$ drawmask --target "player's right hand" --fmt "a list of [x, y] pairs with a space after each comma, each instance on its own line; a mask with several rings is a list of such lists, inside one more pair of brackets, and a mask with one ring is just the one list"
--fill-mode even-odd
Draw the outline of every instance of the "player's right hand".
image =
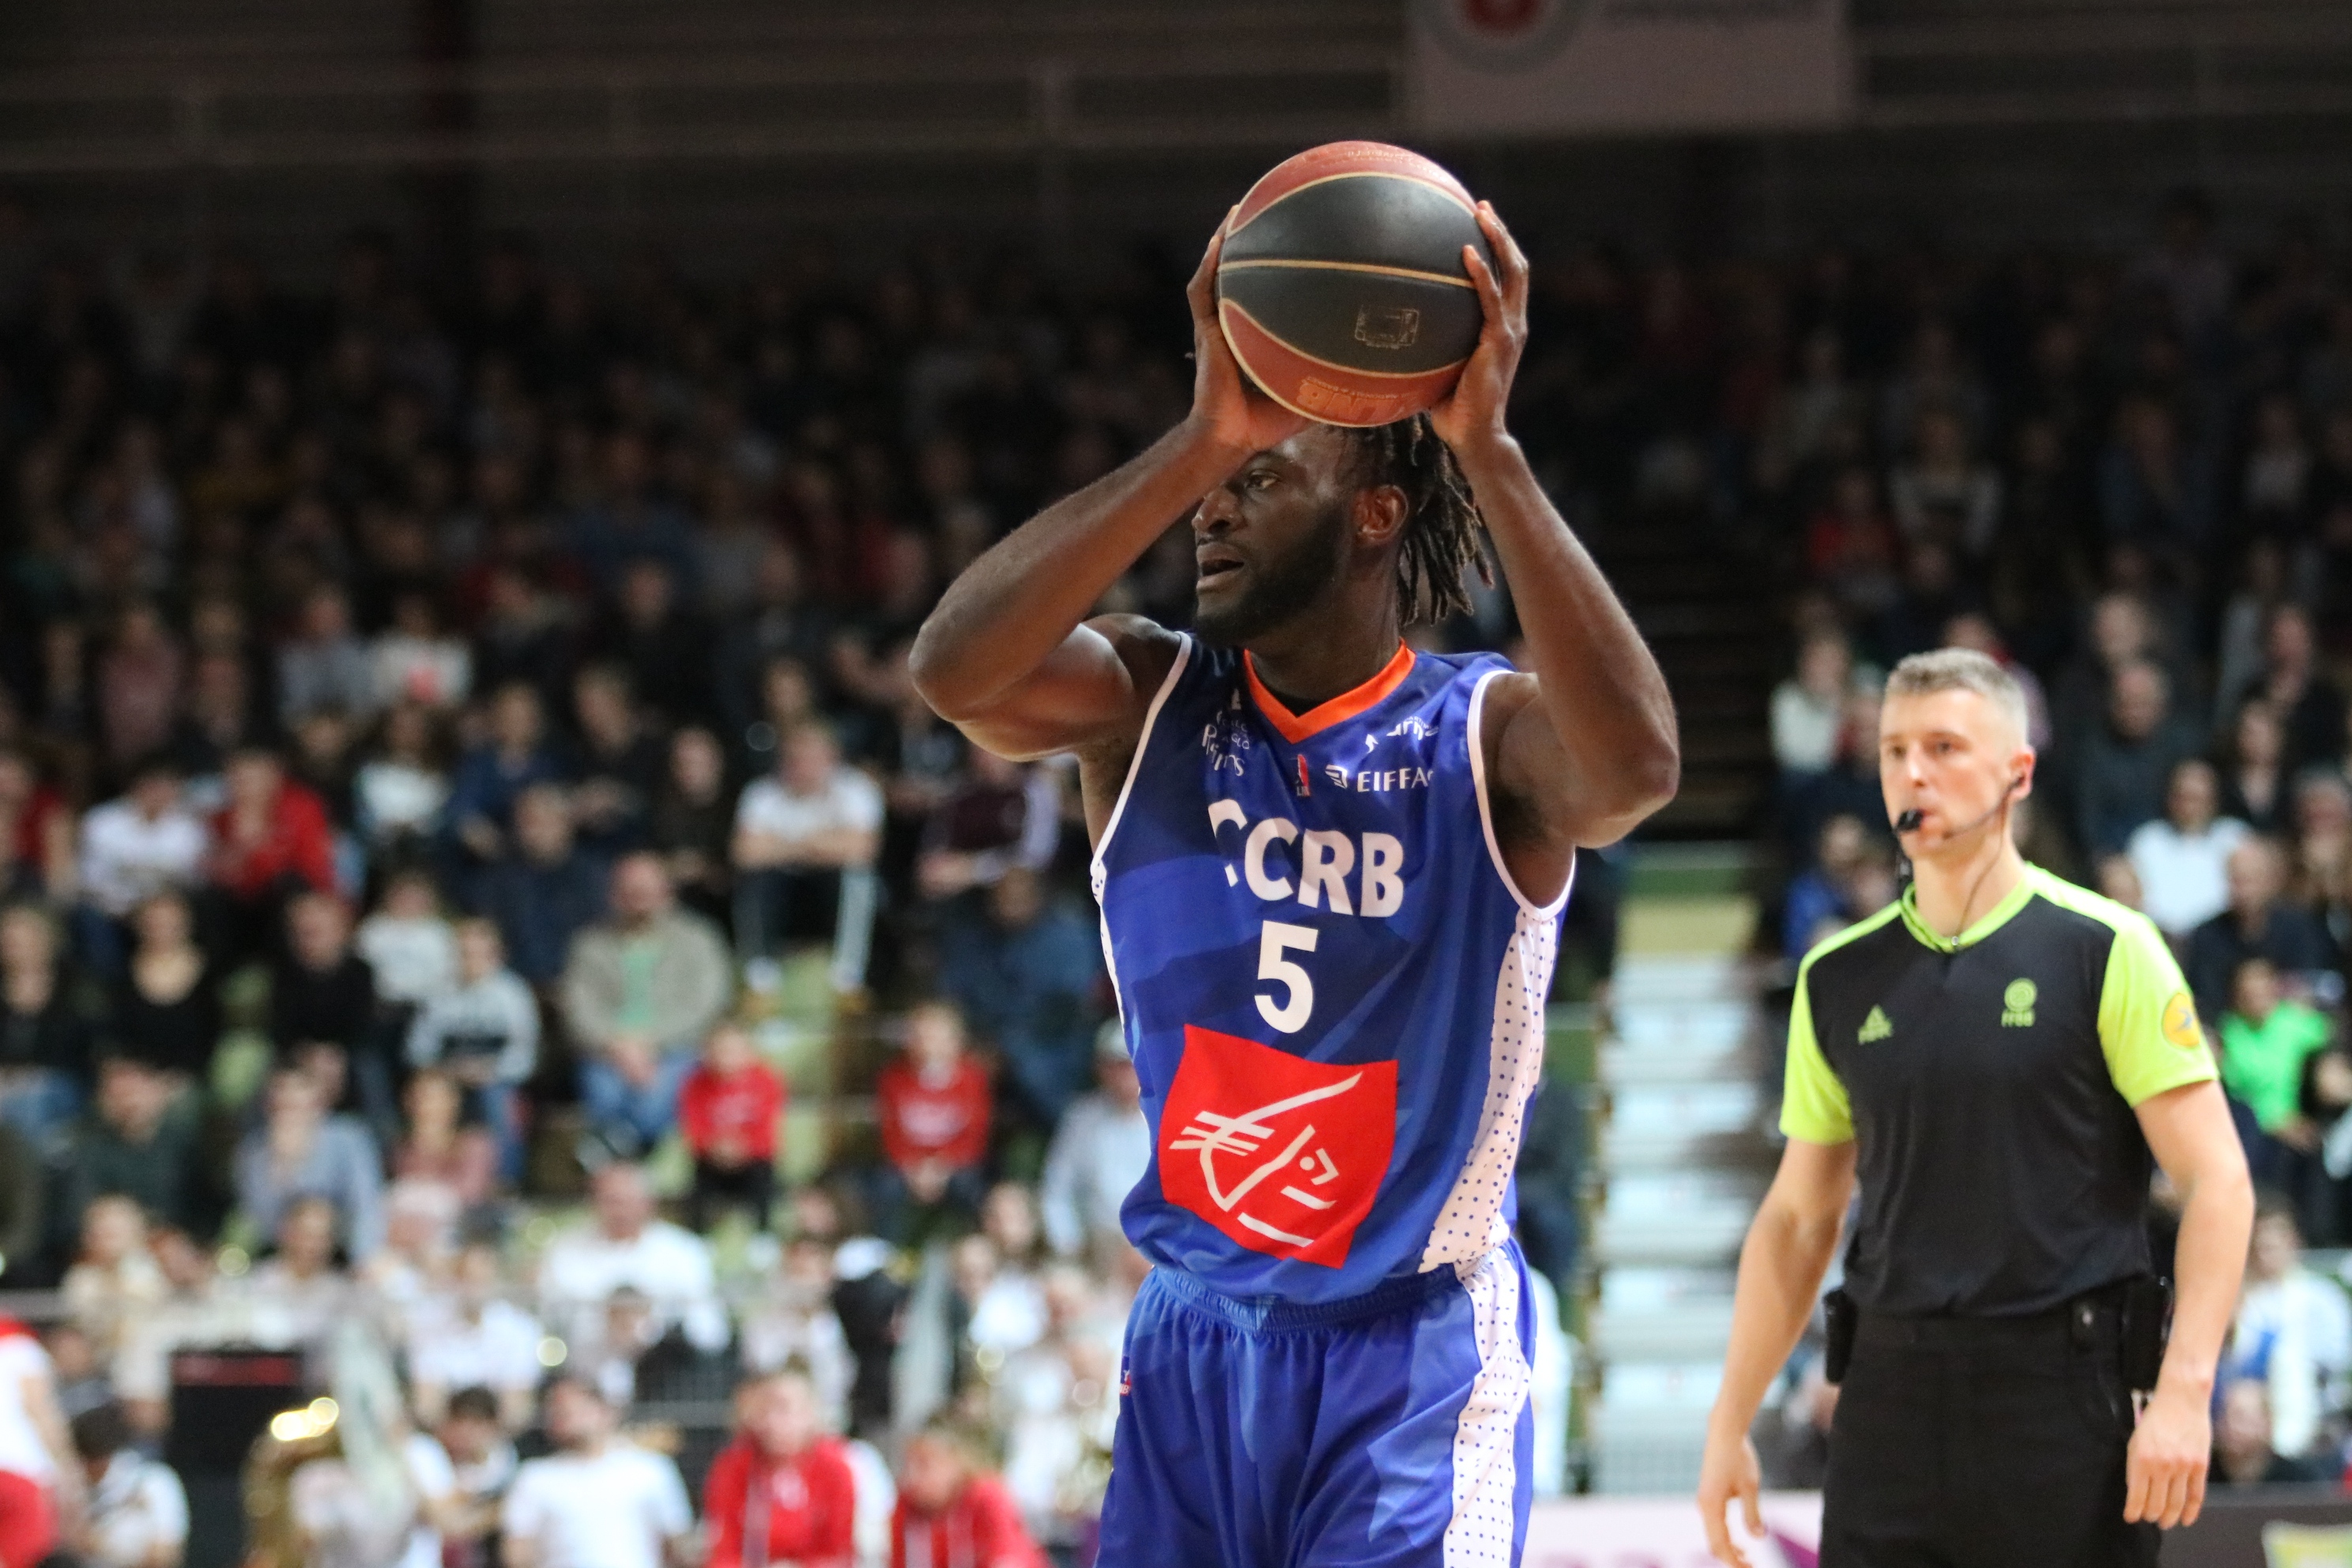
[[1226, 342], [1217, 318], [1214, 279], [1226, 226], [1220, 224], [1186, 289], [1194, 329], [1195, 390], [1190, 421], [1205, 436], [1240, 458], [1276, 445], [1306, 427], [1309, 421], [1266, 396], [1241, 370]]
[[1759, 1507], [1760, 1465], [1753, 1444], [1743, 1433], [1727, 1437], [1710, 1431], [1703, 1458], [1697, 1498], [1711, 1556], [1730, 1568], [1750, 1568], [1749, 1560], [1735, 1542], [1727, 1519], [1728, 1506], [1735, 1498], [1739, 1500], [1748, 1534], [1759, 1538], [1765, 1532]]

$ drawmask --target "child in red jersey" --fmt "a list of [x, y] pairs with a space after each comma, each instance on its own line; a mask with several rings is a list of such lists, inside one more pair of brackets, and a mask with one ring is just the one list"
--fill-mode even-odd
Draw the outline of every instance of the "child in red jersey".
[[683, 1137], [695, 1166], [688, 1216], [694, 1230], [704, 1230], [719, 1203], [737, 1202], [752, 1207], [759, 1228], [767, 1228], [774, 1189], [774, 1166], [780, 1122], [789, 1095], [777, 1074], [761, 1060], [748, 1030], [733, 1020], [722, 1020], [707, 1035], [701, 1061], [683, 1082], [677, 1115]]
[[976, 1215], [983, 1183], [981, 1167], [986, 1154], [991, 1118], [991, 1089], [985, 1070], [967, 1055], [961, 1016], [950, 1004], [931, 1001], [915, 1007], [907, 1017], [905, 1058], [883, 1070], [878, 1087], [881, 1141], [888, 1166], [881, 1184], [879, 1219], [887, 1237], [904, 1241], [909, 1200], [929, 1213], [950, 1208], [969, 1223]]
[[787, 1369], [749, 1383], [738, 1395], [742, 1419], [740, 1435], [714, 1461], [705, 1484], [704, 1510], [710, 1539], [704, 1568], [850, 1568], [855, 1554], [856, 1483], [843, 1444], [822, 1434], [814, 1389], [805, 1374]]
[[984, 1473], [967, 1441], [953, 1427], [935, 1423], [907, 1441], [898, 1475], [899, 1495], [892, 1525], [892, 1568], [1045, 1568], [1046, 1559], [1027, 1535], [1015, 1502], [999, 1478]]

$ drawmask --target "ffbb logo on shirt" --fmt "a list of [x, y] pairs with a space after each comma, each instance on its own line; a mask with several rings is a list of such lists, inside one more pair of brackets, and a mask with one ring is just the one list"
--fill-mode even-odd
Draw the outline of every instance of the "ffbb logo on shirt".
[[2034, 1008], [2039, 990], [2032, 979], [2020, 977], [2010, 983], [2003, 992], [2003, 1011], [2000, 1019], [2002, 1026], [2032, 1026], [2035, 1019]]

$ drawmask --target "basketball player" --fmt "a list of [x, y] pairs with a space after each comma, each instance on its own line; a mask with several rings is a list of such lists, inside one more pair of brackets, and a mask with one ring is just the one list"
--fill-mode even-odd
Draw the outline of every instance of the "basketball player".
[[[1679, 768], [1675, 722], [1662, 675], [1599, 571], [1544, 497], [1503, 419], [1526, 332], [1527, 263], [1490, 208], [1480, 209], [1497, 266], [1469, 260], [1486, 325], [1457, 390], [1426, 416], [1369, 431], [1311, 425], [1245, 384], [1214, 321], [1215, 240], [1190, 285], [1197, 377], [1191, 416], [1139, 458], [1037, 516], [978, 560], [949, 591], [919, 637], [913, 669], [926, 699], [984, 748], [1013, 757], [1077, 753], [1106, 940], [1154, 1143], [1150, 1168], [1123, 1207], [1125, 1231], [1154, 1265], [1130, 1318], [1101, 1562], [1237, 1568], [1516, 1563], [1529, 1500], [1526, 1278], [1511, 1236], [1512, 1173], [1526, 1102], [1540, 1074], [1542, 1017], [1576, 847], [1613, 842], [1672, 795]], [[1521, 674], [1496, 657], [1416, 654], [1402, 630], [1463, 611], [1484, 523], [1515, 593], [1533, 668]], [[1198, 570], [1195, 631], [1183, 636], [1129, 615], [1087, 618], [1098, 598], [1189, 508]]]

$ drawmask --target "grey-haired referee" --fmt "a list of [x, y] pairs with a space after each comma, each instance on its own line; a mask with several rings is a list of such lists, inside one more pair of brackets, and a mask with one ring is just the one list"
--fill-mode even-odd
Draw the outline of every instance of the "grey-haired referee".
[[[2158, 1529], [2194, 1520], [2204, 1494], [2215, 1362], [2236, 1301], [2253, 1209], [2245, 1163], [2179, 967], [2147, 919], [2025, 864], [2008, 831], [2011, 805], [2030, 791], [2034, 763], [2017, 684], [1983, 655], [1953, 648], [1902, 660], [1889, 678], [1881, 723], [1880, 768], [1885, 804], [1916, 870], [1901, 900], [1815, 948], [1800, 969], [1781, 1122], [1790, 1142], [1742, 1251], [1730, 1348], [1708, 1437], [1698, 1498], [1717, 1558], [1744, 1564], [1724, 1516], [1736, 1497], [1755, 1530], [1759, 1467], [1745, 1433], [1810, 1315], [1856, 1186], [1862, 1201], [1845, 1258], [1852, 1347], [1831, 1436], [1821, 1560], [1825, 1568], [2102, 1568], [2156, 1563]], [[2145, 1213], [2153, 1154], [2186, 1200], [2177, 1254], [2178, 1307], [2152, 1394], [2137, 1407], [2125, 1379], [2124, 1320], [2153, 1317]]]

